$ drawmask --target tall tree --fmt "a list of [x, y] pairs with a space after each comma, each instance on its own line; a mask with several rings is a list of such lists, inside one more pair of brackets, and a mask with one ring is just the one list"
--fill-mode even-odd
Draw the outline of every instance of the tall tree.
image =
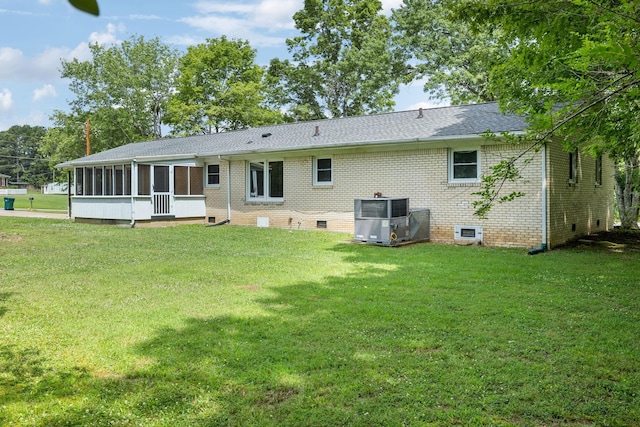
[[279, 122], [283, 120], [279, 111], [268, 108], [265, 99], [265, 89], [262, 82], [264, 70], [255, 63], [255, 52], [246, 40], [229, 40], [224, 36], [218, 39], [208, 39], [206, 43], [188, 47], [187, 53], [182, 57], [179, 67], [180, 72], [176, 84], [176, 93], [171, 97], [167, 119], [174, 132], [182, 134], [212, 133], [237, 129], [269, 123]]
[[41, 154], [38, 149], [42, 139], [46, 131], [44, 127], [38, 126], [20, 126], [16, 125], [5, 131], [0, 131], [0, 173], [11, 176], [12, 181], [25, 182], [33, 186], [37, 187], [51, 180], [53, 173], [49, 166], [48, 162]]
[[619, 211], [623, 227], [637, 228], [640, 199], [640, 184], [637, 178], [640, 161], [640, 124], [637, 118], [640, 113], [640, 8], [637, 0], [563, 0], [551, 2], [523, 2], [516, 0], [467, 0], [462, 2], [458, 11], [460, 17], [479, 28], [500, 27], [503, 32], [503, 40], [511, 46], [511, 54], [504, 63], [493, 67], [491, 77], [492, 90], [496, 93], [504, 109], [527, 115], [532, 124], [531, 131], [538, 143], [548, 139], [559, 140], [570, 150], [581, 146], [585, 152], [608, 153], [619, 161], [621, 166], [617, 173]]
[[426, 79], [424, 91], [431, 94], [432, 99], [450, 98], [452, 104], [458, 104], [495, 101], [496, 97], [489, 84], [489, 75], [491, 68], [504, 61], [509, 54], [507, 45], [500, 41], [499, 30], [485, 27], [476, 32], [465, 22], [454, 17], [453, 12], [461, 0], [404, 0], [401, 7], [393, 11], [392, 20], [394, 27], [394, 42], [404, 50], [412, 60], [412, 79]]
[[[293, 55], [294, 68], [288, 71], [288, 84], [294, 95], [290, 101], [294, 105], [301, 101], [303, 108], [315, 114], [319, 106], [332, 117], [355, 115], [374, 112], [389, 111], [394, 105], [393, 97], [398, 93], [400, 83], [407, 81], [407, 69], [401, 52], [393, 47], [391, 40], [391, 27], [389, 21], [381, 12], [382, 6], [380, 0], [305, 0], [303, 8], [294, 14], [295, 26], [303, 34], [287, 41], [289, 50]], [[301, 85], [307, 83], [307, 88], [303, 91]], [[314, 94], [312, 100], [309, 91]]]
[[[57, 127], [71, 126], [68, 135], [77, 134], [79, 129], [84, 129], [85, 120], [90, 118], [92, 146], [92, 151], [99, 151], [131, 142], [161, 138], [161, 125], [166, 109], [166, 104], [170, 93], [173, 89], [178, 57], [177, 52], [161, 42], [158, 38], [147, 40], [140, 36], [125, 41], [119, 46], [106, 47], [96, 44], [90, 45], [93, 60], [82, 62], [76, 59], [69, 61], [62, 60], [62, 78], [70, 78], [70, 88], [77, 98], [70, 102], [71, 112], [67, 114], [59, 111], [54, 112], [52, 119]], [[77, 141], [79, 145], [84, 146], [83, 141]]]

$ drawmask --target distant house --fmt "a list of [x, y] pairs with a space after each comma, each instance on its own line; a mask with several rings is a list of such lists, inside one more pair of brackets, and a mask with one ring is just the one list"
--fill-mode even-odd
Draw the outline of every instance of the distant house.
[[1, 174], [0, 175], [0, 188], [7, 188], [8, 186], [8, 181], [10, 177], [9, 175]]
[[[459, 230], [472, 230], [472, 237], [492, 246], [536, 247], [543, 243], [553, 247], [580, 236], [613, 226], [613, 164], [608, 158], [597, 158], [563, 151], [558, 144], [547, 144], [527, 162], [521, 162], [523, 178], [518, 184], [505, 185], [503, 192], [522, 191], [526, 195], [511, 202], [496, 205], [484, 221], [472, 215], [482, 174], [490, 173], [490, 166], [521, 152], [525, 147], [511, 144], [499, 136], [502, 132], [523, 133], [527, 124], [522, 117], [502, 114], [495, 103], [488, 103], [275, 125], [217, 134], [134, 143], [57, 165], [73, 173], [72, 216], [79, 221], [143, 225], [162, 221], [212, 223], [230, 220], [233, 224], [301, 229], [321, 228], [352, 233], [354, 228], [354, 199], [372, 197], [376, 194], [409, 198], [410, 207], [430, 209], [430, 241], [452, 243], [466, 238]], [[482, 136], [489, 130], [498, 137], [489, 139]]]

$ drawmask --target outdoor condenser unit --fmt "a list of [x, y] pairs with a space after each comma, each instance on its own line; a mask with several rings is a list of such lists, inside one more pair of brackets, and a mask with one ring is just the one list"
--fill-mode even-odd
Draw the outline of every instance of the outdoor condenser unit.
[[354, 199], [354, 240], [362, 242], [390, 245], [395, 243], [409, 240], [410, 236], [409, 211], [409, 198], [384, 198]]

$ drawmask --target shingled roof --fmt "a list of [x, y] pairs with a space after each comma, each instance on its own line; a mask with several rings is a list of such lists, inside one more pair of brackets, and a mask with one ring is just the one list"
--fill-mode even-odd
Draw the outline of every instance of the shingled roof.
[[500, 113], [496, 103], [485, 103], [359, 116], [265, 126], [213, 134], [156, 140], [129, 144], [74, 160], [59, 164], [59, 168], [105, 163], [124, 162], [145, 158], [225, 156], [255, 153], [267, 153], [326, 148], [350, 147], [411, 142], [426, 142], [467, 138], [480, 135], [488, 131], [496, 133], [523, 131], [527, 124], [521, 116]]

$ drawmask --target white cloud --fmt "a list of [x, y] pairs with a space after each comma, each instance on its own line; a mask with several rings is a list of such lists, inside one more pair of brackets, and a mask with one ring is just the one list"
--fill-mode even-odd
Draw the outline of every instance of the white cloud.
[[233, 2], [201, 1], [194, 5], [200, 15], [179, 19], [188, 25], [216, 36], [225, 35], [230, 38], [248, 39], [253, 47], [263, 46], [263, 47], [283, 45], [286, 37], [269, 36], [263, 33], [274, 33], [284, 30], [290, 30], [294, 28], [294, 23], [292, 17], [294, 13], [303, 7], [303, 0], [260, 0], [254, 4]]
[[23, 66], [25, 60], [22, 51], [9, 47], [0, 47], [0, 77], [4, 78], [8, 78], [13, 74], [12, 70], [22, 71]]
[[191, 36], [182, 36], [176, 35], [165, 38], [165, 41], [170, 44], [184, 46], [188, 46], [200, 44], [205, 42], [205, 38], [198, 38]]
[[45, 84], [42, 88], [36, 89], [33, 92], [33, 100], [36, 101], [42, 98], [47, 97], [56, 97], [57, 93], [53, 85], [49, 84]]
[[9, 111], [12, 107], [13, 105], [12, 92], [5, 88], [0, 92], [0, 111]]
[[382, 0], [383, 12], [390, 15], [391, 9], [397, 9], [401, 7], [403, 3], [403, 0]]
[[88, 43], [111, 44], [121, 43], [116, 35], [124, 31], [124, 26], [108, 24], [105, 32], [94, 32], [89, 35], [88, 42], [82, 42], [72, 49], [65, 47], [59, 47], [47, 48], [37, 55], [30, 57], [25, 56], [21, 50], [10, 47], [0, 47], [0, 78], [6, 81], [23, 82], [35, 80], [53, 80], [60, 77], [61, 59], [70, 60], [76, 58], [81, 61], [91, 60], [91, 55]]
[[249, 13], [255, 6], [249, 4], [227, 3], [223, 3], [212, 1], [199, 1], [193, 5], [196, 10], [200, 13]]
[[41, 4], [46, 5], [51, 4], [52, 0], [38, 0], [38, 3]]
[[106, 28], [106, 32], [92, 32], [89, 37], [89, 43], [96, 43], [100, 45], [108, 45], [117, 44], [120, 42], [117, 37], [117, 34], [125, 32], [126, 30], [125, 26], [121, 24], [116, 25], [116, 24], [109, 23]]

